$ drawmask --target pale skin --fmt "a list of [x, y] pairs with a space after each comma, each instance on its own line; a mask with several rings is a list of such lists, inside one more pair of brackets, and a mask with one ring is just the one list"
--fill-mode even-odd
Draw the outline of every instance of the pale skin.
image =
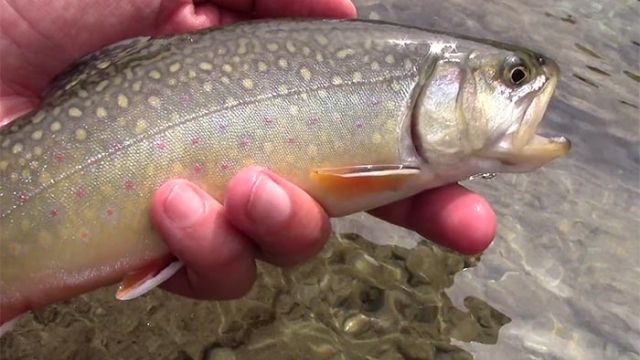
[[[321, 250], [328, 238], [330, 230], [329, 219], [320, 206], [302, 190], [262, 168], [248, 167], [236, 175], [230, 183], [222, 205], [196, 186], [181, 179], [170, 181], [159, 188], [152, 200], [152, 219], [172, 252], [187, 266], [161, 286], [165, 289], [184, 296], [201, 299], [231, 299], [244, 296], [256, 280], [256, 259], [282, 266], [293, 266], [309, 260]], [[37, 106], [40, 94], [51, 78], [79, 57], [121, 39], [142, 35], [161, 35], [229, 23], [252, 17], [306, 16], [347, 18], [356, 16], [355, 7], [347, 0], [120, 0], [95, 2], [86, 0], [32, 1], [0, 0], [0, 124], [4, 124]], [[386, 221], [411, 229], [436, 242], [465, 254], [473, 254], [485, 250], [495, 236], [496, 222], [494, 212], [484, 198], [458, 185], [450, 185], [371, 211], [374, 215]]]

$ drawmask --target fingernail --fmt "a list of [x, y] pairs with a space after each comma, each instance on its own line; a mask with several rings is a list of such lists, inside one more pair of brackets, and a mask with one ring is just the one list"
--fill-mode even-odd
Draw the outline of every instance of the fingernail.
[[173, 187], [165, 202], [164, 206], [165, 216], [176, 225], [183, 227], [192, 225], [197, 221], [204, 211], [204, 201], [190, 184], [180, 183]]
[[250, 198], [248, 203], [247, 212], [249, 219], [256, 223], [268, 226], [280, 225], [290, 217], [291, 209], [291, 201], [287, 193], [278, 185], [266, 175], [260, 174], [255, 181]]

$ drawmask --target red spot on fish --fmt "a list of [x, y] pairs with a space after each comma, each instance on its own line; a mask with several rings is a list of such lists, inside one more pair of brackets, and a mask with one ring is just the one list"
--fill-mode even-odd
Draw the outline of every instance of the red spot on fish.
[[156, 147], [157, 149], [162, 151], [163, 150], [166, 148], [166, 144], [163, 142], [158, 142], [156, 145]]
[[55, 153], [55, 158], [57, 162], [61, 162], [65, 159], [65, 155], [62, 153], [57, 153], [56, 155]]
[[110, 150], [113, 152], [118, 152], [122, 150], [122, 145], [118, 143], [113, 143], [115, 144], [110, 145]]
[[85, 196], [86, 194], [84, 190], [82, 189], [77, 189], [75, 193], [76, 197], [81, 198]]
[[189, 95], [185, 93], [186, 94], [182, 94], [182, 101], [185, 102], [190, 102], [190, 97]]
[[364, 126], [364, 122], [362, 120], [358, 120], [355, 125], [356, 125], [356, 127], [360, 129], [361, 128]]
[[26, 203], [28, 199], [28, 197], [27, 196], [23, 194], [19, 194], [17, 197], [18, 201], [22, 203]]
[[221, 124], [219, 124], [218, 128], [222, 131], [226, 130], [227, 129], [227, 125], [223, 123]]
[[227, 170], [229, 168], [229, 164], [225, 161], [224, 160], [221, 164], [221, 169], [223, 170]]
[[371, 100], [371, 105], [377, 105], [379, 104], [379, 100], [374, 98], [374, 99]]
[[243, 147], [247, 147], [249, 144], [249, 140], [245, 138], [244, 137], [241, 141], [241, 146]]
[[94, 156], [90, 158], [89, 158], [88, 162], [90, 163], [88, 164], [97, 164], [99, 162], [100, 158], [98, 156]]
[[129, 191], [133, 190], [134, 186], [134, 182], [130, 180], [126, 180], [128, 181], [125, 181], [124, 186], [125, 190]]
[[273, 119], [270, 117], [266, 117], [265, 119], [265, 123], [267, 124], [271, 124], [273, 123]]
[[292, 137], [288, 137], [287, 139], [287, 143], [291, 144], [295, 144], [296, 143], [296, 139]]
[[318, 124], [319, 120], [318, 118], [312, 118], [309, 120], [309, 124], [311, 125], [315, 125]]
[[89, 232], [86, 230], [81, 230], [79, 234], [79, 237], [84, 240], [88, 239], [89, 235]]
[[49, 215], [52, 217], [56, 217], [58, 214], [58, 210], [56, 209], [51, 209]]
[[192, 145], [196, 146], [199, 145], [199, 139], [197, 138], [192, 138], [191, 141]]
[[194, 167], [194, 172], [199, 174], [202, 173], [202, 169], [203, 170], [201, 165], [197, 164]]
[[105, 210], [105, 214], [109, 217], [113, 216], [115, 213], [115, 209], [109, 207]]

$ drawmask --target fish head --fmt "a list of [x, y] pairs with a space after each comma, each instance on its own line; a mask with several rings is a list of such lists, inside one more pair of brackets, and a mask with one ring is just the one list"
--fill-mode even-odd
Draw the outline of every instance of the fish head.
[[505, 49], [493, 47], [483, 50], [476, 50], [466, 54], [459, 53], [444, 57], [435, 66], [425, 81], [416, 102], [414, 111], [413, 131], [414, 143], [420, 156], [431, 166], [448, 166], [473, 163], [479, 172], [493, 173], [502, 172], [528, 172], [566, 154], [571, 148], [570, 141], [562, 137], [547, 138], [536, 133], [552, 97], [561, 72], [556, 62], [545, 56], [529, 50], [512, 47]]

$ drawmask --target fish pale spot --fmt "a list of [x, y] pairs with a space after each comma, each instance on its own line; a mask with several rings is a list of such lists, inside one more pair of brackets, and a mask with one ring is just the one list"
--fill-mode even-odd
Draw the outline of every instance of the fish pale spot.
[[371, 69], [374, 70], [379, 70], [380, 68], [380, 66], [378, 62], [377, 61], [373, 61], [371, 64]]
[[309, 97], [307, 93], [302, 93], [301, 95], [300, 93], [300, 98], [305, 101], [306, 101], [310, 98]]
[[170, 78], [167, 82], [169, 86], [174, 86], [178, 83], [177, 79], [173, 78]]
[[228, 77], [224, 77], [224, 76], [220, 79], [221, 81], [221, 82], [228, 85], [229, 83], [230, 85], [230, 79]]
[[222, 67], [222, 69], [224, 72], [231, 73], [233, 71], [233, 67], [229, 64], [224, 64]]
[[194, 78], [198, 75], [197, 74], [194, 70], [189, 70], [188, 73], [188, 77], [190, 78]]
[[177, 62], [169, 66], [169, 71], [173, 73], [174, 73], [180, 70], [182, 66], [181, 63]]
[[374, 20], [380, 20], [381, 18], [381, 16], [376, 12], [374, 11], [369, 14], [369, 19]]
[[117, 102], [120, 107], [124, 108], [128, 107], [129, 101], [126, 95], [122, 94], [118, 94], [117, 98]]
[[252, 79], [247, 78], [245, 79], [244, 79], [242, 83], [243, 85], [246, 89], [251, 90], [254, 88], [254, 83]]
[[25, 166], [26, 164], [26, 160], [25, 158], [21, 158], [18, 160], [18, 164], [21, 166]]
[[[62, 107], [60, 106], [56, 106], [53, 110], [52, 112], [53, 116], [57, 116], [56, 117], [60, 115], [62, 110]], [[107, 81], [106, 79], [105, 81]]]
[[94, 102], [90, 99], [86, 99], [88, 100], [85, 100], [83, 104], [84, 104], [85, 107], [90, 107], [93, 103]]
[[96, 67], [99, 69], [105, 69], [111, 65], [111, 61], [107, 60], [106, 60], [97, 64]]
[[52, 178], [51, 179], [51, 175], [48, 172], [44, 171], [42, 172], [41, 173], [39, 179], [40, 183], [45, 184], [50, 182]]
[[299, 107], [296, 105], [291, 105], [289, 109], [289, 113], [292, 115], [294, 115], [298, 114], [299, 110]]
[[265, 142], [263, 145], [263, 151], [267, 154], [271, 154], [275, 148], [272, 142]]
[[288, 92], [288, 88], [287, 86], [282, 84], [283, 85], [279, 85], [278, 89], [278, 93], [282, 95], [287, 94]]
[[130, 80], [134, 78], [134, 74], [132, 70], [129, 68], [128, 68], [124, 70], [125, 76], [127, 80]]
[[316, 52], [316, 59], [318, 62], [322, 62], [324, 58], [321, 52], [317, 51], [319, 52]]
[[321, 98], [325, 98], [328, 97], [328, 92], [326, 90], [322, 89], [320, 90], [318, 90], [318, 94]]
[[365, 42], [364, 46], [365, 50], [371, 50], [373, 45], [373, 40], [371, 39], [367, 39]]
[[83, 113], [82, 112], [79, 108], [75, 107], [72, 107], [68, 109], [68, 115], [72, 117], [81, 117]]
[[392, 90], [396, 92], [400, 90], [400, 85], [397, 81], [393, 81], [391, 84], [391, 86]]
[[342, 78], [338, 76], [334, 76], [332, 79], [332, 84], [337, 85], [339, 85], [343, 83], [343, 82]]
[[243, 43], [238, 47], [237, 52], [238, 54], [242, 55], [246, 54], [248, 50], [246, 44]]
[[292, 41], [288, 40], [285, 45], [286, 45], [287, 50], [291, 53], [295, 53], [296, 51], [296, 47], [294, 43]]
[[327, 45], [329, 41], [328, 40], [326, 36], [322, 35], [315, 35], [314, 37], [317, 42], [321, 45]]
[[203, 89], [206, 91], [211, 91], [213, 88], [213, 84], [209, 81], [208, 81], [203, 84]]
[[354, 72], [352, 78], [354, 82], [358, 82], [362, 81], [363, 78], [362, 73], [358, 72]]
[[75, 131], [75, 136], [76, 140], [81, 141], [82, 141], [86, 140], [87, 136], [87, 131], [81, 128]]
[[124, 117], [119, 117], [116, 119], [116, 123], [121, 126], [122, 126], [126, 125], [127, 121]]
[[393, 64], [395, 63], [395, 59], [393, 55], [390, 54], [385, 57], [385, 62], [387, 62], [389, 64]]
[[32, 133], [34, 134], [31, 134], [31, 138], [34, 140], [38, 140], [42, 139], [42, 135], [45, 133], [41, 130], [37, 130]]
[[239, 56], [233, 56], [231, 59], [232, 62], [235, 63], [239, 63], [241, 59], [240, 58]]
[[149, 96], [148, 99], [147, 98], [149, 104], [155, 107], [158, 107], [161, 103], [161, 101], [159, 97], [155, 96], [151, 95], [153, 96]]
[[397, 126], [397, 123], [393, 121], [388, 121], [385, 126], [388, 131], [395, 131]]
[[288, 61], [284, 58], [280, 58], [278, 61], [278, 65], [282, 68], [287, 68], [288, 66]]
[[148, 76], [152, 78], [157, 80], [161, 78], [161, 76], [162, 76], [160, 72], [156, 70], [151, 70], [148, 74]]
[[404, 66], [405, 70], [409, 71], [410, 70], [413, 68], [413, 62], [409, 59], [405, 59], [404, 62]]
[[133, 91], [138, 92], [141, 90], [142, 83], [141, 81], [137, 81], [133, 83], [131, 87]]
[[41, 110], [35, 114], [31, 120], [33, 124], [36, 124], [41, 122], [45, 117], [45, 112]]
[[54, 132], [61, 130], [62, 126], [60, 122], [58, 121], [54, 121], [50, 126], [50, 130]]
[[109, 81], [107, 80], [103, 80], [96, 86], [95, 90], [98, 92], [99, 92], [103, 91], [105, 87], [109, 84]]
[[49, 232], [43, 231], [38, 234], [38, 238], [37, 240], [39, 245], [46, 248], [50, 246], [53, 242], [53, 237]]
[[225, 100], [225, 104], [228, 106], [232, 106], [237, 104], [237, 102], [234, 98], [230, 97], [229, 97]]
[[268, 65], [265, 62], [261, 61], [259, 62], [258, 63], [258, 67], [259, 71], [266, 71], [268, 69]]
[[141, 134], [144, 132], [148, 125], [146, 121], [144, 120], [138, 120], [136, 123], [135, 131], [137, 134]]
[[311, 74], [310, 70], [305, 67], [304, 67], [300, 69], [300, 74], [304, 80], [310, 80], [311, 76]]
[[[42, 167], [41, 166], [40, 162], [36, 160], [29, 162], [30, 169], [31, 168], [33, 170], [37, 170]], [[31, 154], [27, 154], [29, 155], [30, 158], [31, 156]]]
[[316, 146], [312, 144], [308, 146], [307, 151], [308, 155], [311, 156], [316, 156], [318, 151], [317, 146]]
[[82, 98], [85, 98], [89, 96], [89, 94], [86, 90], [82, 89], [81, 88], [78, 92], [78, 96]]
[[23, 151], [23, 144], [21, 143], [17, 143], [13, 146], [12, 151], [12, 153], [15, 154], [17, 154]]
[[372, 136], [372, 141], [374, 144], [378, 144], [381, 143], [382, 139], [382, 136], [378, 133], [374, 133]]
[[270, 52], [274, 52], [278, 50], [279, 47], [277, 43], [268, 43], [266, 47]]
[[43, 148], [39, 146], [36, 146], [34, 149], [34, 154], [38, 156], [42, 155], [43, 152]]
[[176, 162], [172, 164], [172, 170], [174, 174], [180, 174], [184, 172], [185, 171], [184, 166], [180, 163]]
[[355, 50], [351, 49], [342, 49], [344, 50], [340, 50], [336, 53], [336, 57], [339, 59], [344, 59], [348, 56], [353, 54]]
[[207, 62], [202, 62], [199, 64], [199, 68], [202, 70], [209, 71], [213, 69], [213, 65], [211, 63]]
[[10, 174], [10, 180], [13, 182], [17, 182], [20, 178], [19, 174], [18, 174], [14, 172]]
[[11, 140], [8, 138], [6, 138], [2, 143], [0, 146], [3, 148], [7, 148], [11, 144]]
[[5, 171], [8, 167], [9, 164], [8, 161], [4, 160], [2, 161], [0, 161], [0, 170]]
[[391, 110], [395, 109], [397, 105], [393, 101], [389, 101], [386, 103], [386, 107]]
[[311, 49], [309, 48], [310, 47], [304, 46], [302, 50], [302, 51], [305, 56], [309, 56], [311, 53]]
[[225, 55], [227, 53], [227, 49], [224, 47], [220, 47], [216, 49], [216, 51], [218, 55]]

